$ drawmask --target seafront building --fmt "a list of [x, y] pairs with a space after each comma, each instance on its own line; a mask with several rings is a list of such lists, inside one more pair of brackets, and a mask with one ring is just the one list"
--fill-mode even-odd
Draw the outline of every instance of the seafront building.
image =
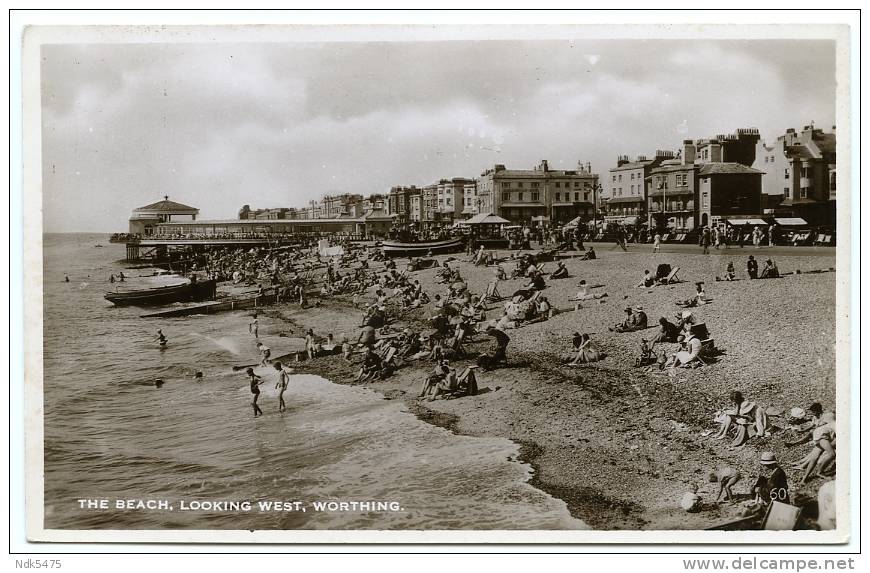
[[545, 159], [531, 169], [509, 169], [500, 163], [483, 171], [478, 178], [459, 177], [443, 178], [424, 186], [399, 185], [382, 194], [334, 193], [309, 202], [305, 207], [240, 208], [237, 221], [197, 221], [199, 209], [165, 199], [134, 210], [129, 220], [129, 234], [141, 238], [159, 235], [258, 233], [335, 232], [356, 235], [385, 235], [395, 227], [411, 227], [421, 231], [436, 231], [454, 226], [456, 222], [492, 212], [516, 224], [563, 224], [577, 218], [623, 225], [643, 224], [687, 233], [704, 226], [728, 222], [758, 224], [778, 216], [819, 226], [835, 225], [836, 189], [836, 130], [826, 132], [809, 124], [799, 132], [791, 128], [769, 145], [762, 141], [757, 129], [746, 128], [704, 139], [685, 139], [679, 151], [657, 150], [653, 157], [620, 155], [603, 183], [588, 162], [579, 162], [574, 170], [552, 169]]
[[812, 225], [834, 226], [836, 219], [836, 126], [828, 133], [807, 124], [800, 132], [790, 128], [769, 145], [762, 141], [757, 144], [754, 167], [765, 172], [763, 183], [764, 208], [769, 212], [781, 216], [800, 217]]
[[128, 233], [133, 235], [148, 236], [153, 235], [160, 224], [176, 221], [195, 221], [200, 209], [169, 200], [169, 196], [165, 195], [162, 200], [133, 210], [128, 223]]
[[654, 157], [650, 159], [646, 156], [639, 156], [632, 162], [627, 155], [617, 157], [617, 166], [610, 169], [609, 189], [604, 192], [606, 196], [602, 198], [602, 204], [603, 218], [605, 222], [631, 225], [647, 222], [648, 178], [652, 170], [660, 165], [665, 160], [674, 159], [673, 151], [657, 150]]
[[479, 194], [485, 194], [489, 199], [489, 211], [515, 223], [536, 224], [551, 222], [555, 224], [566, 223], [577, 217], [592, 218], [595, 210], [595, 201], [599, 186], [599, 176], [592, 172], [591, 164], [579, 162], [576, 170], [554, 170], [550, 168], [547, 160], [543, 160], [531, 170], [507, 169], [503, 164], [497, 164], [481, 173], [477, 186]]
[[763, 213], [761, 200], [763, 171], [753, 168], [759, 134], [757, 128], [739, 129], [732, 134], [716, 136], [708, 139], [684, 140], [680, 157], [664, 160], [646, 176], [648, 224], [652, 227], [667, 228], [678, 233], [688, 233], [702, 226], [715, 225], [731, 220], [761, 220]]

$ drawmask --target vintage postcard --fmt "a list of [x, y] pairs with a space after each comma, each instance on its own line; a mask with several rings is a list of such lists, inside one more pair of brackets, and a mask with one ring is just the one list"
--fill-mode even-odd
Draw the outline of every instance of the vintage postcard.
[[853, 107], [849, 26], [824, 24], [671, 26], [567, 25], [557, 26], [33, 26], [24, 31], [23, 57], [27, 528], [30, 541], [574, 543], [844, 543], [850, 528], [850, 398], [849, 313]]

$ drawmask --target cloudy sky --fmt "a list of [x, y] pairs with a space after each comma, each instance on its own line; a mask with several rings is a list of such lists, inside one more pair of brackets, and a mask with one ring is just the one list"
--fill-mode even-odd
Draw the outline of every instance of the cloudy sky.
[[655, 149], [676, 149], [684, 138], [707, 137], [745, 127], [758, 127], [765, 140], [812, 122], [827, 130], [835, 121], [834, 44], [822, 41], [547, 41], [467, 41], [412, 43], [130, 44], [49, 45], [42, 48], [44, 226], [47, 232], [124, 231], [131, 209], [160, 199], [163, 195], [201, 209], [201, 218], [233, 218], [243, 203], [258, 207], [301, 206], [325, 193], [346, 192], [365, 194], [388, 191], [392, 185], [427, 184], [443, 177], [474, 177], [497, 162], [516, 168], [530, 168], [545, 157], [553, 168], [573, 168], [578, 160], [591, 162], [594, 170], [605, 175], [620, 154], [652, 154]]

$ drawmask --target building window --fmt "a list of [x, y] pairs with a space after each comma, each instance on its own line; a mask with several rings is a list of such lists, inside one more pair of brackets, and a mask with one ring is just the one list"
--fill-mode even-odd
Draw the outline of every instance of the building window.
[[770, 162], [773, 163], [775, 162], [775, 155], [771, 155], [770, 158]]
[[765, 156], [765, 158], [764, 162], [767, 163], [769, 162], [769, 157], [767, 156]]
[[510, 200], [510, 193], [502, 193], [502, 201], [504, 201], [506, 202]]
[[524, 194], [523, 192], [519, 192], [518, 195], [518, 201], [522, 202], [524, 199]]
[[831, 172], [830, 175], [830, 190], [832, 191], [836, 191], [836, 172]]
[[579, 201], [579, 192], [575, 192], [574, 195], [574, 199], [575, 201]]
[[617, 181], [616, 176], [617, 175], [613, 175], [612, 177], [612, 181], [615, 183]]
[[709, 193], [706, 192], [702, 193], [702, 208], [706, 209], [708, 206], [708, 194]]
[[800, 197], [802, 198], [806, 198], [808, 195], [808, 188], [806, 187], [802, 187], [800, 190]]
[[620, 181], [621, 183], [622, 179], [622, 174], [619, 174], [618, 177], [618, 181]]
[[574, 188], [579, 188], [579, 182], [574, 182]]
[[784, 188], [784, 192], [783, 194], [785, 198], [789, 198], [790, 196], [790, 189], [787, 187]]
[[784, 171], [784, 177], [785, 179], [789, 179], [790, 177], [789, 169], [787, 167]]
[[559, 188], [561, 187], [561, 183], [557, 181], [556, 183], [555, 181], [555, 188]]
[[531, 195], [531, 200], [536, 202], [539, 201], [539, 192], [532, 192]]
[[511, 183], [509, 182], [506, 182], [502, 183], [502, 188], [504, 189], [508, 189], [511, 187]]
[[539, 183], [537, 182], [532, 182], [531, 185], [532, 188], [537, 188], [539, 187]]
[[561, 200], [561, 193], [557, 192], [556, 194], [555, 192], [555, 201], [558, 202]]

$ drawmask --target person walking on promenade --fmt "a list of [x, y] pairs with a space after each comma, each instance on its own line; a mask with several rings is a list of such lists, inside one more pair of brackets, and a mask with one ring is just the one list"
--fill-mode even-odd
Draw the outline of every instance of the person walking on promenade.
[[702, 247], [702, 254], [709, 255], [709, 248], [711, 240], [710, 230], [709, 227], [704, 227], [701, 232], [700, 239], [700, 243]]

